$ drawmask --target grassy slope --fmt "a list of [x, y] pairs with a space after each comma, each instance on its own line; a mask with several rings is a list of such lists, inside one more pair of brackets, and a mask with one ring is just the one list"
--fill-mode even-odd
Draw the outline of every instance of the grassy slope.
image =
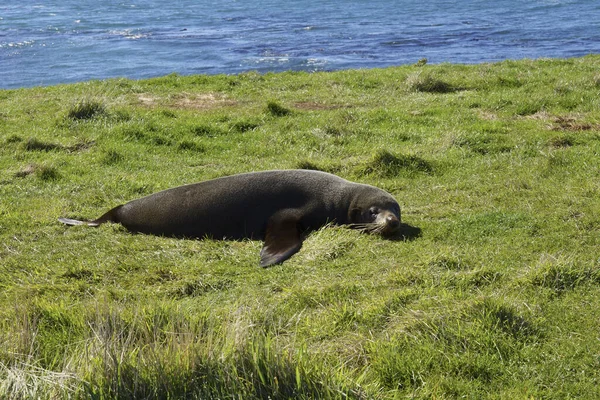
[[[577, 59], [508, 62], [471, 66], [449, 65], [400, 67], [380, 70], [228, 76], [172, 76], [142, 81], [118, 80], [0, 92], [0, 394], [7, 396], [180, 397], [340, 397], [365, 398], [424, 397], [554, 398], [600, 396], [600, 344], [597, 337], [600, 314], [600, 161], [600, 56]], [[396, 243], [344, 229], [324, 229], [310, 236], [299, 253], [282, 265], [263, 270], [257, 267], [260, 243], [178, 240], [129, 234], [117, 226], [63, 228], [55, 219], [60, 216], [93, 218], [117, 204], [165, 188], [244, 171], [296, 167], [316, 168], [382, 187], [395, 195], [403, 208], [404, 221], [423, 230], [419, 239]]]

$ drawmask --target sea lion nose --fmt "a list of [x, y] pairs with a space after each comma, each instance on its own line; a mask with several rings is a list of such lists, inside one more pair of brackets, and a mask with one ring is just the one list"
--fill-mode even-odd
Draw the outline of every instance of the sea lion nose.
[[386, 224], [389, 228], [394, 229], [398, 228], [400, 224], [400, 222], [398, 218], [394, 215], [388, 215], [386, 218]]

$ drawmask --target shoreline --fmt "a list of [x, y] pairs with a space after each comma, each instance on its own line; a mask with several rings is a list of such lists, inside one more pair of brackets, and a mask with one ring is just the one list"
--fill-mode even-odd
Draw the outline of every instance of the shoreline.
[[413, 63], [409, 63], [393, 65], [386, 65], [378, 67], [356, 68], [346, 68], [326, 70], [307, 70], [303, 69], [293, 70], [289, 70], [259, 71], [255, 69], [250, 69], [239, 72], [227, 73], [223, 72], [221, 73], [180, 74], [176, 72], [154, 76], [134, 77], [117, 76], [87, 79], [79, 81], [70, 81], [28, 86], [0, 88], [0, 90], [17, 90], [77, 84], [89, 82], [118, 80], [122, 79], [136, 81], [162, 78], [170, 76], [180, 76], [184, 77], [201, 76], [233, 76], [256, 73], [260, 75], [272, 74], [295, 73], [306, 73], [310, 74], [319, 73], [330, 73], [348, 71], [358, 71], [381, 70], [391, 68], [398, 68], [423, 65], [435, 66], [436, 65], [455, 65], [472, 66], [493, 64], [497, 64], [505, 62], [531, 62], [549, 60], [571, 60], [599, 56], [600, 53], [589, 53], [584, 55], [569, 57], [549, 57], [531, 58], [509, 59], [469, 63], [457, 63], [449, 62], [429, 63], [425, 57], [417, 60]]

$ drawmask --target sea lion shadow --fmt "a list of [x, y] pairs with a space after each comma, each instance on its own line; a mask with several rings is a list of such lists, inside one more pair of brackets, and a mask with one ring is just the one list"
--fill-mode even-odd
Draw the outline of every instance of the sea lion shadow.
[[392, 241], [411, 241], [421, 237], [422, 232], [421, 228], [404, 223], [401, 223], [397, 231], [392, 234], [388, 236], [384, 236], [384, 239]]

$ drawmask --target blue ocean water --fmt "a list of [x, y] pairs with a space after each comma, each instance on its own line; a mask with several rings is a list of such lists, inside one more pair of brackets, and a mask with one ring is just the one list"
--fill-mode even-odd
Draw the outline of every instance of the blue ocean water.
[[169, 1], [149, 0], [3, 0], [0, 6], [0, 88], [17, 88], [115, 77], [144, 78], [176, 73], [184, 75], [203, 73], [207, 74], [296, 70], [313, 71], [380, 67], [413, 63], [424, 57], [430, 62], [477, 63], [511, 59], [579, 56], [600, 52], [600, 0], [373, 0], [368, 2], [355, 0], [303, 0], [294, 2], [282, 0], [173, 0]]

